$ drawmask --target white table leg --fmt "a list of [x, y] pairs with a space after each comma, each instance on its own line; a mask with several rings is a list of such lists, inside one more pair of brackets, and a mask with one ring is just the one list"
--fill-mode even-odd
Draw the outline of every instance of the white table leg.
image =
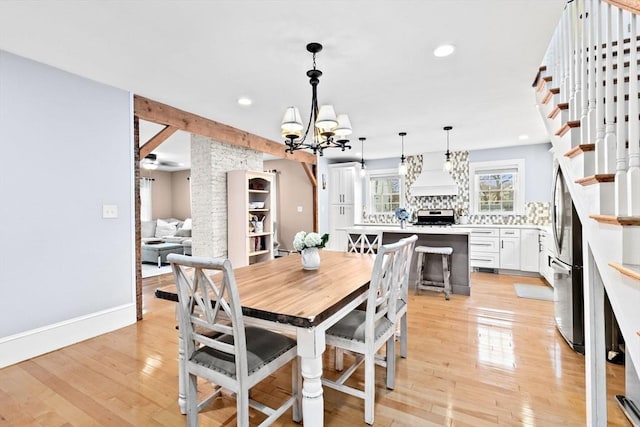
[[325, 347], [324, 331], [319, 331], [315, 328], [310, 330], [302, 328], [298, 330], [297, 336], [298, 354], [301, 359], [301, 373], [303, 378], [302, 395], [302, 404], [303, 422], [305, 427], [323, 426], [324, 422], [324, 411], [323, 392], [321, 380], [322, 372], [322, 357]]

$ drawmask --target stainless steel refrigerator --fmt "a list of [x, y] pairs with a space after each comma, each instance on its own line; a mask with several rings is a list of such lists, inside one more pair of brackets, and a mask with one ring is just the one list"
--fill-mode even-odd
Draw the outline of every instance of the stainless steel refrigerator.
[[582, 255], [582, 227], [560, 168], [558, 167], [555, 173], [553, 193], [552, 222], [552, 227], [556, 248], [556, 257], [551, 260], [551, 265], [554, 271], [554, 306], [556, 326], [561, 334], [567, 342], [575, 351], [584, 354], [584, 301]]

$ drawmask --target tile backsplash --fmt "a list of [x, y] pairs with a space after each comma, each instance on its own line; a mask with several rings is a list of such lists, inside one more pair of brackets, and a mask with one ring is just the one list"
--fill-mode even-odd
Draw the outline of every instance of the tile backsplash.
[[[410, 195], [409, 189], [422, 170], [423, 155], [409, 156], [407, 160], [407, 174], [405, 178], [405, 207], [413, 216], [418, 209], [454, 209], [459, 223], [459, 215], [468, 213], [470, 205], [469, 188], [469, 151], [457, 151], [452, 153], [452, 165], [451, 174], [458, 187], [458, 196], [425, 196], [415, 197]], [[550, 223], [550, 202], [525, 202], [525, 215], [467, 215], [469, 224], [504, 224], [513, 225], [526, 224], [545, 225]], [[364, 223], [390, 224], [399, 222], [393, 214], [379, 214], [371, 215], [364, 213], [363, 218]]]

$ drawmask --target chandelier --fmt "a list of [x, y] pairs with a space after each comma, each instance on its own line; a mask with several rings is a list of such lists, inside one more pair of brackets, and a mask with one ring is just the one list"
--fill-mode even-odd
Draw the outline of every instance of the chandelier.
[[[333, 105], [323, 105], [318, 109], [317, 88], [322, 72], [316, 68], [316, 53], [320, 52], [323, 48], [320, 43], [314, 42], [307, 44], [306, 48], [313, 56], [313, 68], [307, 72], [312, 89], [311, 111], [306, 130], [302, 133], [304, 126], [298, 108], [294, 106], [287, 107], [281, 125], [281, 130], [287, 147], [284, 152], [292, 153], [296, 150], [305, 149], [311, 149], [314, 154], [318, 153], [321, 157], [325, 148], [339, 148], [344, 152], [346, 148], [350, 148], [348, 137], [352, 132], [350, 120], [346, 114], [336, 115]], [[310, 142], [306, 140], [311, 129]]]

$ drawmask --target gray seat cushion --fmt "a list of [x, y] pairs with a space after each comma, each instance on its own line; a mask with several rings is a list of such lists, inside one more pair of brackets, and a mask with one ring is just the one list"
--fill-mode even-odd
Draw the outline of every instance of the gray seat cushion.
[[450, 247], [436, 247], [422, 246], [419, 246], [415, 247], [415, 252], [420, 253], [438, 254], [445, 255], [451, 255], [453, 251], [454, 250]]
[[[297, 345], [296, 341], [286, 336], [264, 329], [253, 327], [245, 327], [247, 349], [248, 371], [249, 375], [275, 359]], [[201, 365], [221, 373], [227, 376], [236, 379], [236, 374], [235, 359], [233, 355], [216, 350], [209, 347], [204, 347], [197, 350], [190, 359], [190, 361]], [[233, 337], [230, 335], [223, 335], [216, 339], [227, 344], [233, 344]]]
[[[338, 337], [361, 342], [366, 341], [364, 336], [366, 312], [361, 310], [353, 310], [346, 316], [326, 331], [326, 334]], [[393, 327], [393, 324], [385, 317], [384, 317], [378, 321], [375, 330], [376, 339], [382, 336], [388, 329]]]

